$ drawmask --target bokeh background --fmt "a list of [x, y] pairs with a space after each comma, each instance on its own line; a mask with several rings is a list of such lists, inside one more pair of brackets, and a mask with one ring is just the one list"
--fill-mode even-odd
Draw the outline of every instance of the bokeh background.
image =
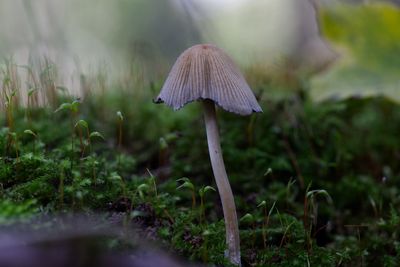
[[213, 43], [228, 51], [243, 69], [256, 68], [277, 80], [280, 87], [297, 87], [286, 78], [293, 75], [313, 77], [311, 89], [314, 99], [321, 99], [359, 94], [384, 94], [398, 100], [399, 79], [397, 75], [400, 63], [399, 1], [279, 0], [233, 0], [216, 1], [202, 0], [134, 1], [122, 0], [115, 1], [99, 0], [78, 1], [50, 0], [1, 0], [0, 5], [0, 57], [11, 58], [18, 64], [38, 64], [46, 57], [58, 66], [60, 83], [76, 94], [80, 92], [80, 74], [91, 75], [104, 71], [110, 79], [119, 79], [129, 71], [140, 69], [147, 80], [163, 79], [177, 56], [186, 48], [197, 43]]

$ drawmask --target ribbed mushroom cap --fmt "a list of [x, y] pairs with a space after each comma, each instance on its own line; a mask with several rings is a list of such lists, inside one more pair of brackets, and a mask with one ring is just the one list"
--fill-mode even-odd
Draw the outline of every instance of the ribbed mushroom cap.
[[213, 45], [207, 44], [199, 44], [188, 49], [181, 54], [172, 68], [163, 86], [159, 95], [155, 100], [158, 104], [164, 102], [175, 110], [182, 108], [187, 103], [197, 100], [208, 99], [212, 100], [219, 106], [227, 111], [243, 115], [248, 115], [254, 112], [263, 112], [257, 101], [253, 93], [242, 75], [229, 56], [220, 49]]

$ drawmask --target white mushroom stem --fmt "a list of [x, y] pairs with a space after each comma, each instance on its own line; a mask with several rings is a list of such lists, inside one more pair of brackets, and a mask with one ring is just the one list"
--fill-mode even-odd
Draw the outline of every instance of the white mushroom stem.
[[240, 241], [237, 216], [233, 195], [226, 172], [221, 149], [214, 101], [209, 100], [203, 100], [204, 114], [207, 136], [209, 152], [212, 167], [217, 186], [221, 200], [224, 215], [226, 231], [226, 242], [228, 246], [228, 259], [234, 264], [240, 266]]

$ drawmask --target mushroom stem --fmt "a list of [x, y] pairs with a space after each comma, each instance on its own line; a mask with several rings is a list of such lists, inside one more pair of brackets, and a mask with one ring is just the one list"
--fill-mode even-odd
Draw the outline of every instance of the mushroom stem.
[[207, 99], [203, 101], [204, 113], [209, 152], [212, 168], [222, 204], [225, 222], [226, 232], [226, 242], [228, 246], [227, 256], [232, 263], [239, 266], [241, 265], [240, 258], [240, 241], [236, 209], [232, 192], [226, 172], [221, 149], [216, 115], [214, 102]]

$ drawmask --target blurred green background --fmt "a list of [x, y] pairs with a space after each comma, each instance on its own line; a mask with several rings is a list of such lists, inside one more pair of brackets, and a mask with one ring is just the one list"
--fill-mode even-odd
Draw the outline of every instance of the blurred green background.
[[[96, 75], [103, 70], [111, 80], [119, 80], [130, 71], [139, 69], [147, 81], [162, 81], [177, 56], [186, 48], [197, 43], [214, 43], [226, 50], [235, 59], [242, 69], [258, 70], [273, 83], [278, 90], [288, 87], [292, 90], [297, 86], [288, 76], [308, 80], [311, 76], [311, 91], [314, 98], [319, 100], [331, 97], [343, 97], [356, 94], [383, 94], [398, 100], [399, 80], [397, 76], [399, 67], [399, 10], [398, 1], [279, 0], [267, 1], [246, 0], [224, 1], [183, 1], [179, 0], [161, 1], [122, 0], [112, 1], [101, 0], [97, 1], [1, 0], [0, 5], [0, 57], [12, 58], [18, 65], [37, 64], [46, 56], [59, 67], [59, 82], [76, 94], [80, 93], [80, 74]], [[323, 71], [322, 75], [313, 76]]]

